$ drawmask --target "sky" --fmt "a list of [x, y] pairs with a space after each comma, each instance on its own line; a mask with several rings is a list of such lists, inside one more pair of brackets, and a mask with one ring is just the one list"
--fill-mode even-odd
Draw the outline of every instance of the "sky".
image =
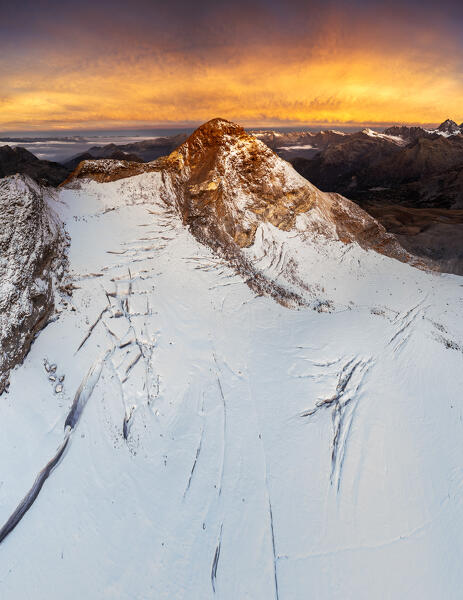
[[198, 124], [218, 116], [249, 126], [388, 125], [392, 123], [435, 124], [449, 118], [463, 122], [463, 5], [460, 1], [398, 0], [234, 0], [168, 0], [80, 0], [72, 3], [61, 0], [0, 0], [0, 132], [16, 131], [148, 128]]

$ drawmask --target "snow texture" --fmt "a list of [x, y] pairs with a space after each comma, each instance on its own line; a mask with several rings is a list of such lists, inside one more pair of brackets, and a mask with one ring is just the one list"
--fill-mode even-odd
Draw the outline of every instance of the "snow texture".
[[266, 295], [256, 295], [226, 262], [191, 236], [178, 215], [174, 198], [159, 197], [160, 173], [149, 173], [109, 183], [83, 182], [78, 189], [62, 189], [54, 207], [70, 235], [69, 266], [74, 292], [67, 309], [39, 335], [23, 364], [12, 372], [9, 393], [0, 397], [0, 521], [6, 524], [46, 464], [66, 445], [39, 494], [13, 530], [1, 541], [0, 596], [9, 600], [42, 600], [95, 598], [193, 600], [287, 600], [456, 599], [462, 596], [461, 554], [463, 538], [463, 404], [460, 397], [463, 381], [463, 279], [425, 272], [376, 253], [314, 233], [308, 222], [321, 217], [315, 213], [298, 215], [294, 229], [285, 232], [268, 223], [260, 223], [252, 246], [241, 251], [264, 277], [299, 294], [306, 302], [297, 309], [286, 308]]

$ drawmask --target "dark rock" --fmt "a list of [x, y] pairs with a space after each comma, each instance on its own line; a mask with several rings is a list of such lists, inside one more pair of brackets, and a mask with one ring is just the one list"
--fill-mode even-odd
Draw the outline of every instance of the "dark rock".
[[68, 175], [70, 170], [63, 165], [53, 162], [39, 159], [33, 154], [24, 148], [18, 147], [2, 146], [0, 149], [0, 178], [16, 174], [26, 174], [38, 183], [57, 187]]

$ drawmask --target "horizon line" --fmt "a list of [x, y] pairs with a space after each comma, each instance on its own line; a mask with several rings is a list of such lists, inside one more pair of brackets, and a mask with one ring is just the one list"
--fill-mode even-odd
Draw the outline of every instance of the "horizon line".
[[[150, 123], [145, 122], [141, 125], [137, 125], [137, 121], [124, 124], [113, 125], [109, 122], [102, 126], [92, 127], [88, 125], [80, 127], [68, 127], [60, 125], [49, 128], [14, 128], [0, 129], [0, 137], [10, 137], [15, 134], [20, 135], [55, 134], [76, 134], [93, 133], [118, 132], [163, 130], [195, 129], [212, 119], [202, 121], [189, 121]], [[321, 121], [315, 121], [305, 122], [301, 121], [255, 120], [251, 121], [227, 119], [240, 125], [247, 130], [258, 129], [287, 128], [315, 129], [325, 128], [329, 129], [338, 128], [342, 129], [367, 128], [386, 128], [396, 126], [420, 127], [425, 128], [436, 128], [447, 119], [445, 119], [439, 123], [435, 123], [414, 121], [410, 122], [400, 121], [349, 121], [345, 122]], [[458, 124], [459, 120], [453, 121]]]

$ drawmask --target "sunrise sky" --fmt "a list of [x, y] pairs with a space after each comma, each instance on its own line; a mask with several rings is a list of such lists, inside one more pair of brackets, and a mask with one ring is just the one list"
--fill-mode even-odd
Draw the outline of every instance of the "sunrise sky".
[[219, 115], [249, 126], [341, 124], [438, 123], [448, 117], [463, 122], [463, 3], [454, 1], [305, 0], [268, 1], [242, 0], [231, 2], [214, 1], [82, 0], [78, 2], [27, 0], [19, 2], [0, 0], [0, 131], [119, 128], [197, 124]]

